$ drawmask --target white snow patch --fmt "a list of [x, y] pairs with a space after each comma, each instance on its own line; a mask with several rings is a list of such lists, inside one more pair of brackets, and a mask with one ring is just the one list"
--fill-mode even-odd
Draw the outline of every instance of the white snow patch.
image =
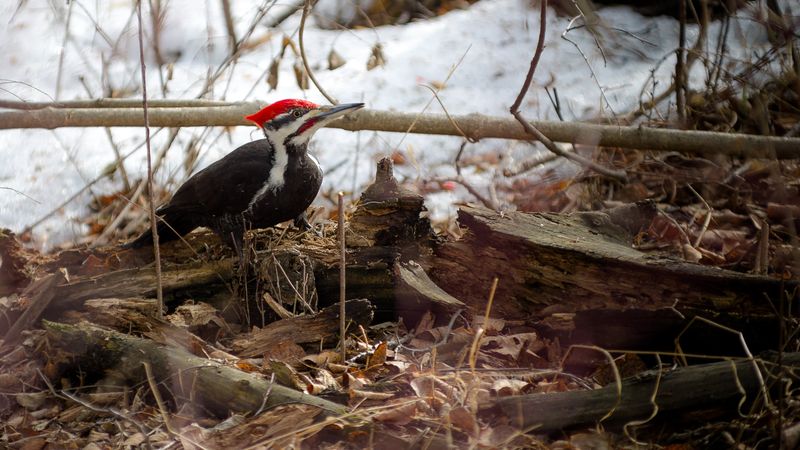
[[[365, 102], [368, 108], [421, 113], [433, 96], [422, 84], [441, 84], [453, 72], [439, 97], [451, 114], [479, 113], [505, 117], [522, 83], [536, 44], [539, 22], [538, 11], [526, 0], [483, 0], [464, 10], [404, 25], [352, 30], [322, 30], [309, 20], [304, 41], [312, 67], [321, 84], [342, 102]], [[64, 2], [30, 0], [26, 2], [1, 2], [0, 15], [7, 24], [0, 28], [0, 98], [44, 102], [56, 96], [60, 53], [64, 51], [59, 100], [97, 98], [109, 92], [138, 99], [141, 94], [136, 23], [131, 2], [73, 2], [69, 41], [62, 47], [68, 7]], [[546, 45], [533, 84], [521, 108], [529, 119], [556, 119], [543, 86], [557, 88], [565, 120], [577, 120], [630, 111], [652, 90], [652, 73], [656, 93], [670, 84], [678, 35], [678, 21], [666, 17], [645, 18], [625, 7], [600, 9], [605, 60], [586, 29], [571, 30], [566, 36], [578, 44], [594, 70], [596, 81], [579, 50], [560, 37], [570, 20], [548, 11]], [[26, 194], [0, 188], [0, 225], [18, 232], [39, 220], [102, 173], [116, 157], [102, 128], [0, 131], [0, 185]], [[327, 170], [323, 189], [359, 190], [373, 177], [376, 160], [397, 150], [404, 152], [410, 163], [396, 168], [399, 179], [425, 179], [440, 170], [451, 170], [461, 138], [322, 129], [309, 144]], [[160, 39], [161, 54], [172, 70], [163, 92], [159, 81], [167, 75], [166, 66], [159, 77], [152, 48], [146, 48], [150, 98], [192, 98], [200, 95], [207, 75], [213, 73], [229, 52], [224, 22], [218, 1], [172, 0], [164, 3], [167, 9]], [[297, 58], [288, 49], [281, 64], [277, 91], [270, 93], [264, 80], [271, 61], [280, 53], [283, 36], [296, 40], [300, 17], [297, 13], [273, 30], [257, 25], [254, 38], [267, 40], [217, 80], [206, 99], [274, 101], [294, 97], [325, 103], [315, 89], [303, 91], [296, 84], [292, 68]], [[74, 238], [87, 230], [75, 219], [83, 216], [91, 195], [113, 192], [121, 186], [119, 176], [94, 185], [34, 228], [35, 243], [45, 247]], [[230, 130], [212, 129], [201, 142], [199, 169], [260, 135], [260, 131], [250, 126]], [[747, 60], [770, 45], [759, 24], [747, 19], [734, 21], [728, 45], [730, 61]], [[167, 155], [157, 180], [184, 179], [183, 162], [188, 144], [203, 133], [202, 128], [182, 129]], [[525, 143], [497, 140], [487, 140], [466, 146], [466, 155], [496, 152], [510, 162], [540, 150]], [[141, 128], [112, 129], [114, 142], [124, 155], [142, 143], [145, 132]], [[260, 2], [232, 1], [238, 36], [247, 30]], [[428, 196], [434, 216], [452, 214], [452, 193]], [[145, 153], [140, 147], [124, 164], [133, 178], [145, 173]], [[367, 71], [367, 61], [375, 44], [381, 43], [386, 65]], [[327, 71], [326, 57], [333, 48], [347, 63], [336, 70]], [[166, 129], [153, 138], [153, 153], [160, 151], [168, 135]], [[478, 187], [486, 187], [494, 173], [470, 175]], [[709, 29], [708, 51], [713, 53], [719, 22]], [[689, 76], [696, 85], [706, 76], [701, 64]], [[694, 41], [698, 27], [689, 25], [687, 41]], [[435, 100], [426, 112], [442, 112]], [[634, 33], [638, 39], [616, 29]]]

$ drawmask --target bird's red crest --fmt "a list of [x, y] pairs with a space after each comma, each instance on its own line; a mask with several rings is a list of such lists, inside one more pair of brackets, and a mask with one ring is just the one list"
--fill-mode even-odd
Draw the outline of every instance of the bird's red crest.
[[317, 108], [319, 105], [309, 101], [298, 99], [287, 99], [278, 101], [267, 106], [255, 113], [244, 117], [249, 120], [260, 126], [276, 117], [277, 116], [295, 108], [306, 108], [308, 109]]

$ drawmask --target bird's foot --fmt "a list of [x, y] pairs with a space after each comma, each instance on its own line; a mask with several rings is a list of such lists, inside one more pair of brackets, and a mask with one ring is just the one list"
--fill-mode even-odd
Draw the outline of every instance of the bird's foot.
[[295, 227], [301, 230], [306, 231], [310, 231], [319, 237], [321, 236], [321, 232], [316, 229], [308, 220], [306, 213], [305, 212], [294, 219], [293, 223]]

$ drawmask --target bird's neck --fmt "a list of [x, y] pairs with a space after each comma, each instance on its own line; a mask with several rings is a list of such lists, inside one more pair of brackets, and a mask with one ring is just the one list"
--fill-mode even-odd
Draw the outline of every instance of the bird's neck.
[[282, 141], [277, 138], [283, 136], [272, 137], [268, 134], [266, 135], [272, 149], [270, 153], [271, 165], [267, 184], [267, 188], [273, 190], [278, 190], [284, 185], [286, 180], [285, 176], [291, 159], [304, 158], [307, 154], [307, 145], [303, 143], [299, 145], [294, 143], [292, 139], [284, 136]]

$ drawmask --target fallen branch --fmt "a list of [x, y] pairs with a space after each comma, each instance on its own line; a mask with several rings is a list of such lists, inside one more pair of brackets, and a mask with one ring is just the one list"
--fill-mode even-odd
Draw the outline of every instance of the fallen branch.
[[[721, 154], [731, 156], [756, 157], [775, 157], [779, 159], [800, 159], [800, 139], [782, 137], [649, 128], [633, 126], [619, 126], [572, 122], [535, 121], [530, 123], [552, 141], [579, 144], [661, 151], [676, 151], [701, 155]], [[515, 119], [474, 114], [448, 117], [443, 114], [420, 114], [372, 110], [361, 110], [331, 124], [331, 127], [353, 131], [368, 130], [406, 133], [413, 123], [411, 133], [460, 136], [464, 134], [471, 139], [498, 138], [530, 141], [531, 137]], [[144, 124], [141, 109], [132, 107], [83, 108], [50, 107], [33, 110], [0, 112], [0, 129], [80, 127], [138, 127]], [[204, 99], [195, 107], [156, 107], [149, 112], [150, 127], [195, 127], [251, 125], [242, 117], [259, 109], [263, 103], [239, 103], [226, 106], [208, 106]]]
[[[251, 413], [286, 403], [302, 403], [318, 407], [337, 414], [344, 414], [347, 407], [275, 384], [255, 375], [243, 372], [233, 367], [195, 356], [182, 349], [160, 345], [150, 340], [143, 339], [100, 328], [87, 323], [72, 325], [45, 321], [43, 325], [51, 337], [51, 344], [61, 349], [79, 363], [81, 359], [88, 358], [98, 370], [111, 369], [125, 378], [131, 385], [140, 383], [147, 379], [141, 362], [148, 362], [154, 370], [154, 378], [160, 381], [172, 378], [175, 382], [168, 384], [171, 393], [176, 399], [200, 404], [217, 415], [226, 416], [232, 412]], [[101, 361], [104, 367], [96, 367]]]
[[[499, 406], [515, 425], [524, 429], [535, 428], [536, 432], [546, 432], [596, 423], [606, 415], [619, 400], [619, 405], [604, 424], [622, 425], [650, 416], [656, 405], [663, 418], [667, 413], [671, 419], [679, 411], [689, 411], [696, 414], [700, 410], [730, 411], [730, 407], [745, 401], [751, 403], [759, 395], [760, 385], [750, 359], [744, 359], [737, 362], [725, 361], [678, 369], [663, 374], [659, 384], [655, 372], [637, 376], [634, 380], [623, 383], [621, 398], [613, 384], [600, 389], [592, 390], [505, 397], [483, 406]], [[800, 353], [783, 354], [783, 364], [796, 368], [800, 365]], [[762, 370], [771, 363], [758, 364]], [[650, 401], [655, 391], [655, 400]]]
[[261, 356], [282, 343], [288, 341], [297, 344], [317, 343], [321, 341], [327, 342], [333, 339], [340, 329], [339, 319], [344, 316], [348, 321], [352, 321], [356, 330], [358, 326], [365, 327], [372, 323], [374, 308], [368, 300], [362, 299], [355, 299], [346, 301], [346, 312], [342, 316], [339, 310], [339, 305], [333, 305], [326, 308], [316, 314], [299, 316], [275, 321], [249, 335], [243, 336], [234, 340], [232, 346], [239, 357], [254, 357]]

